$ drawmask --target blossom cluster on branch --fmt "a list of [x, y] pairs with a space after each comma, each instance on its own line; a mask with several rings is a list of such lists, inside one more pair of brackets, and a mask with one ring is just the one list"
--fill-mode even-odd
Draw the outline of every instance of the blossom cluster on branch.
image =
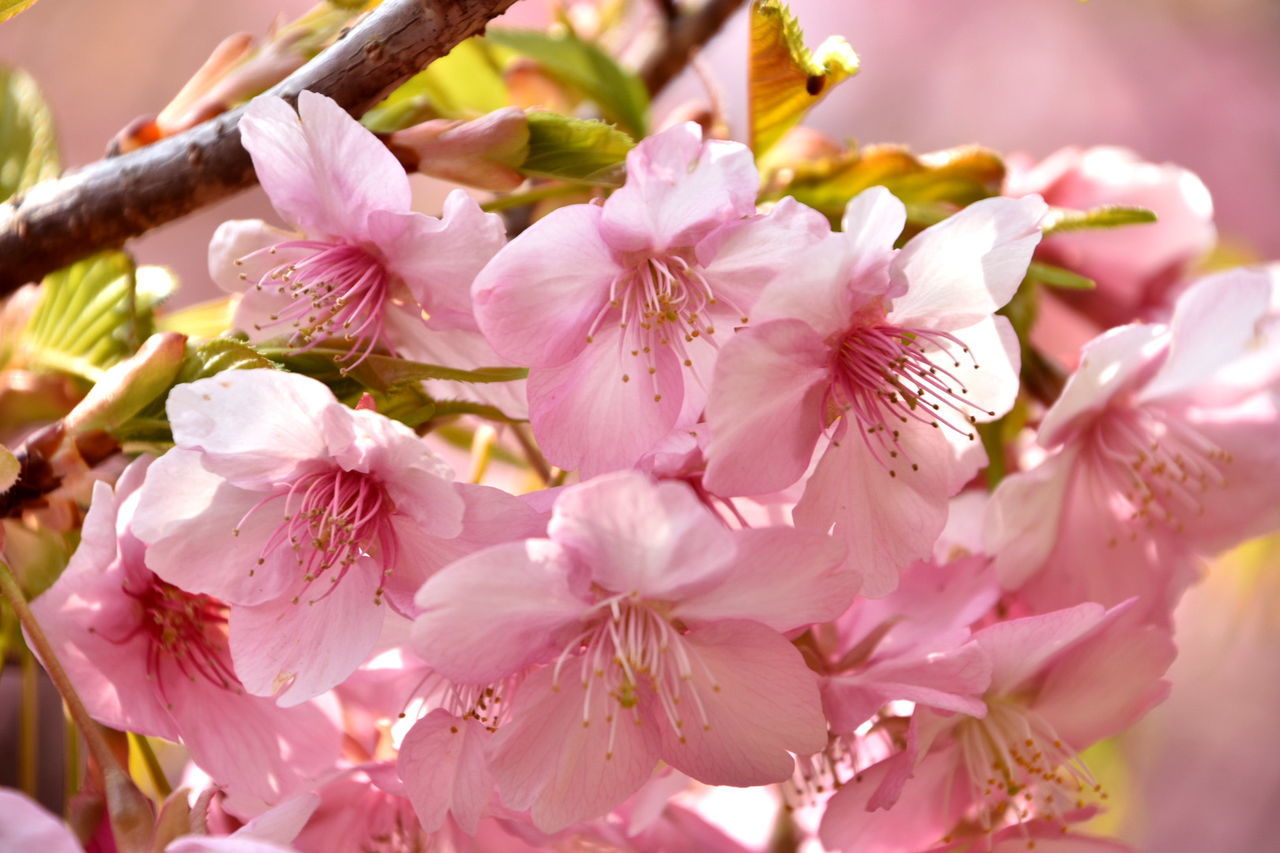
[[[31, 611], [92, 719], [110, 728], [183, 744], [199, 820], [167, 841], [166, 851], [563, 850], [752, 850], [733, 821], [707, 807], [719, 786], [756, 790], [749, 807], [773, 809], [774, 835], [755, 846], [881, 853], [1128, 850], [1084, 826], [1109, 800], [1081, 753], [1128, 728], [1168, 694], [1174, 607], [1210, 555], [1280, 526], [1280, 277], [1266, 266], [1193, 273], [1215, 236], [1206, 193], [1193, 175], [1112, 149], [1065, 150], [1041, 164], [1016, 163], [991, 197], [928, 206], [874, 181], [831, 210], [770, 188], [751, 148], [680, 121], [641, 139], [625, 156], [625, 180], [605, 197], [554, 200], [516, 237], [460, 188], [436, 217], [415, 211], [404, 167], [380, 140], [325, 96], [303, 91], [296, 106], [266, 95], [249, 103], [239, 134], [283, 226], [244, 220], [220, 226], [209, 247], [210, 276], [231, 295], [236, 370], [172, 371], [142, 413], [165, 432], [123, 437], [130, 460], [97, 477], [74, 556]], [[81, 841], [18, 795], [0, 791], [0, 841], [79, 851]], [[1080, 349], [1053, 321], [1067, 311], [1098, 333]], [[1150, 205], [1160, 223], [1108, 223]], [[1065, 381], [1045, 381], [1045, 363], [1075, 364]], [[782, 146], [823, 145], [798, 130]], [[100, 827], [87, 849], [113, 849]], [[417, 408], [384, 391], [406, 387]]]

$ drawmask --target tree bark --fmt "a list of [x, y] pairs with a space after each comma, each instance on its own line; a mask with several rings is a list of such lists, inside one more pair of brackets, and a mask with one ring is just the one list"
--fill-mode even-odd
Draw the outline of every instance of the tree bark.
[[[0, 206], [0, 296], [97, 251], [122, 246], [126, 240], [256, 183], [250, 157], [240, 143], [237, 127], [242, 107], [129, 154], [97, 162], [57, 179], [44, 182]], [[457, 43], [482, 31], [489, 20], [504, 11], [516, 0], [386, 0], [375, 10], [317, 57], [267, 92], [293, 101], [302, 89], [326, 94], [354, 115], [361, 115], [429, 62], [449, 52]]]

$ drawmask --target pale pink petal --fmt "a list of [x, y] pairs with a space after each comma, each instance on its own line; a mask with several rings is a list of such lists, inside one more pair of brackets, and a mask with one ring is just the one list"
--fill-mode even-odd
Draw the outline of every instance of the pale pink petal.
[[1178, 297], [1173, 313], [1168, 354], [1156, 374], [1137, 395], [1138, 402], [1150, 402], [1185, 392], [1211, 379], [1215, 373], [1244, 356], [1257, 344], [1259, 328], [1270, 308], [1271, 284], [1269, 274], [1260, 270], [1240, 269], [1201, 280]]
[[640, 472], [615, 472], [568, 489], [557, 499], [547, 535], [579, 556], [596, 584], [614, 592], [633, 593], [648, 599], [675, 599], [722, 581], [735, 554], [734, 538], [685, 484], [673, 481], [654, 483]]
[[690, 122], [678, 125], [642, 140], [627, 156], [627, 183], [607, 200], [600, 228], [609, 244], [620, 251], [658, 250], [694, 244], [721, 223], [753, 214], [759, 179], [751, 152], [740, 143], [714, 140], [703, 142], [700, 126]]
[[999, 309], [1011, 298], [1023, 278], [1041, 234], [1038, 225], [1047, 208], [1038, 195], [1019, 199], [995, 198], [979, 201], [940, 223], [930, 227], [909, 241], [892, 263], [891, 272], [896, 285], [905, 286], [905, 293], [893, 301], [889, 318], [892, 324], [906, 328], [923, 327], [948, 331], [970, 326]]
[[736, 334], [721, 350], [705, 414], [712, 435], [707, 448], [707, 468], [704, 480], [708, 490], [722, 496], [769, 494], [778, 491], [799, 480], [809, 467], [823, 424], [822, 404], [829, 377], [829, 351], [817, 331], [800, 320], [778, 320]]
[[562, 634], [576, 624], [588, 606], [569, 589], [570, 561], [559, 546], [546, 540], [530, 540], [497, 545], [459, 560], [432, 576], [414, 599], [422, 612], [413, 624], [413, 649], [434, 669], [454, 681], [469, 684], [489, 684], [537, 662], [550, 660], [573, 638]]
[[282, 707], [297, 705], [341, 683], [372, 654], [388, 612], [386, 605], [374, 603], [380, 581], [378, 568], [369, 560], [358, 560], [336, 584], [323, 575], [299, 593], [296, 601], [288, 596], [254, 607], [232, 607], [230, 618], [231, 651], [236, 673], [249, 693], [261, 696], [274, 696]]
[[[784, 198], [767, 214], [729, 223], [713, 232], [697, 244], [695, 251], [701, 274], [721, 301], [729, 299], [741, 310], [750, 312], [763, 288], [779, 276], [789, 277], [797, 265], [808, 261], [808, 250], [831, 232], [826, 217], [788, 196]], [[740, 322], [740, 318], [731, 317], [731, 321]]]
[[594, 319], [608, 304], [610, 283], [623, 271], [599, 233], [601, 209], [594, 205], [573, 205], [557, 209], [533, 224], [520, 237], [499, 251], [477, 276], [471, 288], [477, 323], [497, 352], [519, 364], [530, 366], [556, 366], [574, 358], [586, 347]]
[[530, 808], [534, 825], [544, 832], [555, 832], [577, 822], [603, 815], [639, 789], [652, 773], [658, 759], [657, 727], [647, 718], [641, 725], [627, 713], [608, 723], [617, 705], [614, 699], [597, 686], [587, 698], [582, 682], [572, 676], [561, 680], [558, 690], [552, 686], [552, 668], [543, 668], [521, 685], [511, 712], [511, 720], [503, 724], [495, 738], [491, 768], [506, 806], [519, 810]]
[[867, 443], [877, 441], [851, 428], [840, 441], [829, 446], [807, 484], [793, 514], [798, 527], [826, 532], [834, 526], [834, 535], [847, 544], [850, 563], [864, 574], [861, 595], [880, 598], [895, 589], [899, 570], [930, 555], [934, 543], [946, 524], [950, 457], [948, 441], [930, 427], [914, 422], [900, 428], [900, 459], [891, 470], [878, 459]]
[[752, 323], [759, 326], [773, 320], [794, 319], [804, 321], [824, 338], [846, 329], [851, 318], [867, 299], [865, 294], [855, 293], [851, 285], [852, 268], [858, 260], [851, 255], [845, 238], [839, 234], [830, 234], [809, 247], [802, 263], [794, 265], [785, 276], [765, 288], [751, 314]]
[[151, 465], [129, 524], [133, 534], [150, 546], [146, 553], [146, 566], [166, 581], [189, 592], [211, 595], [229, 603], [254, 605], [270, 600], [284, 593], [299, 575], [293, 550], [284, 548], [263, 552], [263, 546], [282, 522], [282, 500], [254, 511], [255, 507], [272, 493], [239, 489], [204, 468], [201, 454], [175, 447]]
[[740, 529], [732, 533], [736, 556], [720, 584], [681, 598], [674, 606], [672, 616], [692, 626], [728, 619], [744, 619], [756, 621], [782, 632], [807, 624], [825, 622], [836, 618], [848, 608], [860, 584], [858, 570], [846, 562], [844, 544], [823, 534], [782, 527]]
[[[298, 239], [299, 235], [270, 225], [261, 220], [231, 220], [222, 223], [215, 231], [209, 245], [208, 268], [210, 276], [223, 291], [234, 294], [253, 290], [260, 280], [274, 268], [291, 260], [305, 256], [306, 250], [285, 250], [269, 253], [268, 248], [284, 241]], [[251, 327], [252, 322], [265, 320], [267, 311], [254, 316], [248, 324], [238, 320], [242, 328]], [[285, 300], [278, 300], [279, 304], [286, 304]]]
[[869, 294], [880, 295], [888, 285], [888, 267], [896, 253], [893, 245], [905, 227], [907, 217], [905, 205], [885, 187], [871, 187], [858, 194], [847, 205], [841, 221], [841, 232], [852, 262], [849, 272], [849, 281], [855, 289]]
[[[498, 354], [481, 333], [462, 329], [428, 329], [421, 318], [400, 310], [389, 310], [386, 314], [387, 326], [386, 335], [401, 356], [411, 360], [463, 369], [486, 367], [519, 367]], [[510, 419], [528, 419], [528, 406], [525, 380], [485, 383], [458, 382], [443, 380], [428, 380], [423, 386], [435, 400], [462, 400], [495, 407]]]
[[256, 799], [259, 809], [274, 806], [338, 763], [342, 738], [341, 732], [318, 707], [309, 703], [290, 708], [277, 707], [271, 700], [245, 694], [240, 688], [226, 689], [193, 680], [185, 690], [179, 679], [173, 679], [172, 711], [192, 760], [236, 797], [242, 808]]
[[1010, 692], [1038, 672], [1050, 659], [1103, 624], [1108, 612], [1102, 605], [1089, 602], [1040, 615], [1009, 620], [991, 625], [977, 632], [973, 638], [992, 660], [991, 692], [998, 694]]
[[1126, 621], [1112, 625], [1063, 654], [1051, 668], [1033, 704], [1034, 710], [1053, 726], [1058, 736], [1078, 750], [1129, 728], [1169, 694], [1170, 683], [1162, 679], [1177, 653], [1170, 630], [1152, 625], [1129, 625]]
[[466, 833], [473, 835], [493, 793], [494, 785], [485, 754], [486, 743], [491, 736], [478, 722], [458, 718], [438, 708], [419, 720], [405, 737], [398, 754], [397, 769], [423, 829], [429, 833], [439, 831], [450, 813]]
[[14, 853], [25, 851], [32, 853], [83, 853], [83, 849], [68, 826], [25, 795], [15, 790], [0, 789], [0, 849]]
[[210, 836], [184, 836], [173, 841], [164, 848], [165, 853], [294, 853], [294, 848], [252, 838], [227, 836], [218, 837]]
[[298, 97], [298, 114], [277, 96], [259, 96], [248, 105], [240, 123], [241, 140], [252, 157], [259, 181], [282, 217], [312, 234], [360, 239], [365, 236], [365, 218], [371, 210], [408, 210], [411, 200], [409, 182], [402, 166], [381, 142], [328, 97], [304, 90]]
[[1140, 324], [1112, 328], [1085, 346], [1078, 369], [1068, 380], [1060, 396], [1042, 420], [1037, 440], [1043, 447], [1052, 447], [1068, 438], [1070, 428], [1086, 415], [1101, 411], [1118, 392], [1138, 381], [1142, 373], [1168, 346], [1168, 332], [1163, 326]]
[[176, 445], [184, 449], [203, 450], [205, 467], [241, 484], [278, 482], [289, 477], [316, 457], [325, 456], [325, 444], [317, 425], [324, 409], [339, 405], [328, 388], [318, 381], [305, 376], [272, 369], [228, 370], [214, 377], [176, 386], [169, 394], [166, 406]]
[[1058, 540], [1065, 501], [1077, 457], [1076, 448], [1067, 447], [1050, 456], [1032, 470], [1011, 474], [1003, 479], [990, 499], [983, 525], [983, 538], [986, 551], [995, 555], [995, 563], [1003, 585], [1011, 590], [1019, 587], [1045, 563]]
[[[950, 359], [935, 357], [935, 363], [953, 373], [962, 383], [961, 395], [969, 405], [963, 405], [964, 416], [972, 416], [979, 422], [988, 422], [1007, 413], [1012, 407], [1019, 389], [1020, 350], [1016, 333], [1006, 317], [994, 315], [966, 328], [955, 330], [954, 335], [964, 344], [964, 348], [947, 341], [942, 348]], [[960, 415], [953, 419], [958, 424]]]
[[295, 840], [320, 805], [321, 800], [318, 794], [311, 792], [293, 795], [280, 804], [248, 821], [244, 826], [232, 833], [232, 837], [262, 841], [287, 845]]
[[682, 407], [684, 380], [681, 363], [669, 347], [659, 347], [652, 355], [655, 373], [648, 374], [648, 362], [630, 354], [617, 327], [607, 328], [573, 360], [561, 366], [531, 369], [527, 386], [531, 423], [546, 460], [564, 469], [578, 471], [583, 478], [622, 468], [630, 468], [670, 432]]
[[476, 201], [463, 190], [454, 189], [446, 199], [441, 218], [429, 217], [409, 210], [375, 211], [369, 218], [370, 229], [389, 269], [405, 283], [416, 301], [429, 316], [431, 328], [478, 330], [472, 307], [471, 286], [478, 273], [506, 242], [504, 225], [498, 215], [483, 212]]
[[692, 677], [684, 681], [687, 691], [679, 705], [683, 725], [678, 729], [668, 724], [655, 698], [647, 697], [646, 720], [657, 720], [662, 739], [661, 757], [673, 767], [706, 784], [744, 786], [767, 784], [789, 779], [795, 769], [791, 753], [810, 755], [827, 745], [827, 733], [816, 678], [794, 646], [778, 633], [754, 622], [721, 621], [680, 637], [692, 661]]

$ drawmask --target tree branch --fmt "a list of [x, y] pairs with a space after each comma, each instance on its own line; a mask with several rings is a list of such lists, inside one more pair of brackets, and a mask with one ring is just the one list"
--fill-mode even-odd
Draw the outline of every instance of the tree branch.
[[[98, 162], [60, 178], [38, 184], [21, 197], [0, 205], [0, 296], [97, 251], [121, 246], [126, 240], [252, 185], [257, 180], [248, 154], [241, 145], [237, 129], [242, 107], [134, 152]], [[504, 11], [516, 0], [385, 0], [375, 11], [306, 65], [267, 92], [293, 101], [302, 89], [326, 94], [354, 115], [360, 115], [429, 62], [447, 53], [455, 44], [483, 30], [487, 21]]]
[[638, 72], [649, 92], [655, 94], [662, 90], [689, 62], [694, 52], [712, 38], [735, 12], [744, 4], [746, 0], [706, 0], [703, 4], [693, 12], [675, 17], [668, 23], [666, 36], [653, 53], [644, 60]]

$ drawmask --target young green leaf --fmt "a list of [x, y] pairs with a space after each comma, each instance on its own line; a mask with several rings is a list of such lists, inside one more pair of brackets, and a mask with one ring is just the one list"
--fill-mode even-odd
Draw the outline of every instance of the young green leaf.
[[806, 48], [799, 24], [786, 5], [777, 0], [758, 0], [751, 5], [748, 82], [751, 146], [758, 158], [771, 147], [838, 84], [859, 71], [859, 59], [845, 39], [835, 36], [827, 39], [812, 53]]
[[1028, 267], [1027, 278], [1040, 282], [1046, 285], [1065, 289], [1088, 290], [1096, 288], [1096, 282], [1091, 279], [1068, 270], [1048, 263], [1033, 261]]
[[1152, 211], [1145, 208], [1132, 206], [1110, 205], [1080, 211], [1057, 208], [1052, 210], [1043, 229], [1045, 235], [1063, 232], [1090, 229], [1103, 229], [1138, 224], [1147, 224], [1157, 222], [1157, 215]]
[[533, 112], [528, 115], [529, 154], [518, 170], [527, 175], [611, 186], [620, 186], [624, 176], [624, 163], [627, 154], [634, 145], [632, 137], [603, 121], [576, 119], [549, 112]]
[[[0, 66], [0, 201], [25, 191], [35, 184], [58, 174], [59, 166], [51, 116], [38, 88], [32, 78], [21, 70]], [[0, 10], [0, 21], [6, 16]]]
[[648, 93], [639, 78], [624, 69], [606, 52], [595, 44], [571, 34], [552, 35], [537, 31], [491, 29], [486, 32], [485, 39], [536, 60], [551, 77], [596, 104], [605, 118], [621, 127], [638, 139], [647, 134], [649, 103]]
[[445, 56], [433, 62], [425, 69], [412, 77], [364, 115], [361, 121], [370, 130], [379, 133], [390, 133], [432, 118], [473, 119], [512, 104], [491, 47], [483, 39], [473, 38], [459, 43]]

